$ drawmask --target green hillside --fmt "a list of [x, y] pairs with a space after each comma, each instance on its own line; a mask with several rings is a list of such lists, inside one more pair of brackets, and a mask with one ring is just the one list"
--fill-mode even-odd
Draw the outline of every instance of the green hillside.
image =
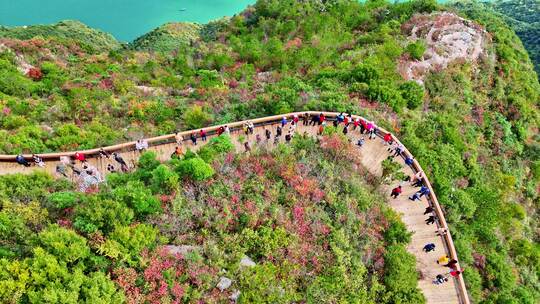
[[[540, 201], [539, 85], [537, 75], [521, 40], [500, 16], [475, 4], [453, 4], [447, 7], [428, 0], [394, 4], [383, 1], [258, 0], [255, 5], [228, 19], [202, 26], [169, 24], [140, 38], [129, 48], [93, 48], [87, 39], [0, 39], [0, 153], [36, 153], [97, 147], [149, 136], [257, 117], [303, 110], [347, 111], [370, 118], [399, 137], [424, 168], [445, 211], [465, 273], [464, 277], [473, 303], [538, 303], [540, 299], [540, 230], [538, 209]], [[134, 294], [157, 303], [181, 299], [190, 303], [206, 297], [216, 301], [229, 301], [210, 292], [222, 272], [233, 277], [246, 302], [333, 302], [420, 303], [411, 258], [403, 250], [407, 240], [399, 221], [384, 206], [375, 186], [352, 173], [334, 174], [352, 171], [348, 160], [342, 159], [332, 169], [326, 152], [312, 149], [313, 143], [297, 140], [281, 154], [257, 153], [262, 173], [244, 172], [253, 178], [233, 179], [238, 187], [228, 191], [229, 174], [255, 162], [247, 156], [219, 156], [209, 162], [189, 153], [184, 159], [160, 165], [147, 155], [135, 173], [114, 175], [98, 193], [76, 194], [71, 183], [44, 176], [8, 176], [0, 178], [0, 285], [0, 300], [25, 303], [44, 303], [43, 296], [75, 298], [73, 303], [102, 297], [107, 302], [133, 301]], [[309, 205], [310, 226], [324, 219], [331, 232], [326, 239], [334, 245], [320, 249], [321, 234], [306, 240], [287, 224], [293, 217], [295, 200], [304, 200], [274, 167], [301, 164], [313, 169], [305, 172], [307, 179], [323, 176], [315, 185], [330, 198], [343, 197], [359, 210], [335, 204], [329, 210], [315, 204]], [[246, 193], [255, 193], [256, 208], [247, 215], [218, 214], [212, 204], [229, 203], [235, 194], [241, 203], [253, 203]], [[382, 235], [357, 237], [361, 217], [373, 213], [374, 207], [390, 224], [378, 228]], [[166, 244], [198, 246], [198, 251], [177, 265], [165, 260], [158, 248]], [[323, 260], [298, 262], [293, 254], [305, 246], [323, 254]], [[237, 271], [238, 260], [245, 253], [259, 265], [249, 272]], [[177, 276], [171, 267], [165, 274], [154, 271], [164, 264], [197, 273]], [[196, 168], [205, 181], [189, 175], [186, 168]], [[164, 298], [153, 298], [164, 281]], [[343, 215], [343, 222], [331, 217], [332, 211]], [[50, 284], [55, 273], [62, 273], [56, 284]], [[366, 254], [374, 249], [382, 260]], [[263, 194], [260, 185], [273, 190]], [[30, 276], [49, 279], [31, 281]], [[92, 281], [91, 288], [78, 288]], [[396, 241], [383, 235], [400, 236]], [[269, 202], [260, 198], [270, 194]]]
[[40, 37], [47, 39], [53, 39], [58, 40], [64, 44], [72, 42], [76, 42], [83, 49], [94, 52], [100, 52], [109, 50], [118, 49], [121, 45], [112, 35], [89, 27], [79, 21], [68, 20], [49, 25], [37, 25], [14, 27], [10, 27], [0, 26], [0, 38], [7, 38], [25, 40]]
[[136, 50], [172, 51], [179, 48], [190, 44], [190, 43], [199, 39], [199, 32], [202, 26], [192, 23], [167, 23], [136, 39], [131, 43], [131, 47]]
[[506, 20], [522, 41], [536, 67], [536, 72], [540, 73], [540, 0], [520, 0], [502, 1], [497, 1], [488, 3], [494, 10], [504, 15]]

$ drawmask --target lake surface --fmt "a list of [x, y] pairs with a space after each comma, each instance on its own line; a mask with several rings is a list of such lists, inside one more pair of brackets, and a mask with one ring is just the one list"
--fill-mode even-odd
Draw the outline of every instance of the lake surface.
[[90, 26], [113, 34], [118, 40], [129, 41], [167, 22], [176, 21], [186, 21], [203, 23], [226, 16], [231, 16], [243, 10], [248, 4], [252, 4], [256, 0], [0, 0], [0, 25], [13, 26], [54, 23], [61, 20], [71, 19], [78, 20]]

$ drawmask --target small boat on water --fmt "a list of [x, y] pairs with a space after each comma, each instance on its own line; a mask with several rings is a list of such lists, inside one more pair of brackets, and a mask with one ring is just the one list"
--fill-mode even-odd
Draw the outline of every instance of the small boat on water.
[[187, 8], [182, 8], [178, 10], [182, 12], [187, 10]]

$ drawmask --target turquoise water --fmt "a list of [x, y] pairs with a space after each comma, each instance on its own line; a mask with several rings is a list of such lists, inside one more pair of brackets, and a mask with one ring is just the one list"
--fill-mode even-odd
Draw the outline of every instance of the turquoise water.
[[[226, 16], [231, 16], [243, 10], [248, 4], [252, 4], [256, 0], [0, 0], [0, 25], [15, 26], [38, 24], [47, 24], [68, 19], [78, 20], [92, 27], [111, 33], [118, 39], [122, 41], [129, 41], [167, 22], [174, 21], [187, 21], [203, 23]], [[185, 12], [180, 10], [186, 8]]]

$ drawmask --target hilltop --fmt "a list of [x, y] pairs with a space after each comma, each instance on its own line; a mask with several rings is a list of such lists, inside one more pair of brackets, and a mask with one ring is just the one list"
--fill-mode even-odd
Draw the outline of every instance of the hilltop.
[[187, 46], [200, 38], [199, 31], [202, 29], [200, 25], [193, 23], [168, 23], [161, 26], [135, 39], [130, 45], [133, 49], [138, 50], [168, 51], [172, 51], [181, 47], [182, 46]]
[[0, 38], [6, 38], [23, 40], [27, 40], [40, 37], [46, 39], [54, 39], [64, 44], [75, 43], [80, 47], [91, 52], [101, 52], [120, 48], [121, 44], [111, 35], [102, 31], [91, 28], [81, 22], [72, 20], [66, 20], [50, 25], [36, 25], [12, 27], [0, 26]]
[[[397, 135], [421, 163], [430, 179], [451, 227], [470, 296], [474, 303], [536, 303], [540, 302], [539, 191], [540, 187], [539, 100], [540, 86], [533, 65], [523, 43], [500, 15], [479, 5], [452, 4], [447, 7], [428, 0], [391, 4], [384, 1], [325, 1], [262, 0], [233, 17], [206, 25], [168, 24], [140, 38], [130, 47], [89, 47], [88, 37], [63, 39], [53, 36], [16, 36], [0, 39], [0, 153], [35, 153], [92, 148], [150, 136], [257, 117], [303, 110], [350, 112], [370, 118]], [[120, 175], [109, 181], [110, 187], [97, 194], [55, 194], [74, 190], [67, 181], [53, 181], [48, 177], [3, 177], [0, 193], [5, 231], [23, 231], [14, 238], [9, 234], [2, 234], [2, 278], [16, 272], [20, 263], [39, 262], [42, 257], [81, 267], [81, 274], [104, 281], [101, 290], [121, 298], [126, 288], [147, 292], [140, 273], [149, 265], [160, 265], [157, 239], [140, 240], [144, 235], [178, 234], [192, 246], [205, 244], [205, 250], [191, 259], [203, 277], [176, 278], [183, 291], [189, 290], [188, 302], [207, 293], [220, 268], [237, 262], [236, 255], [225, 262], [219, 255], [228, 249], [214, 244], [242, 231], [219, 230], [227, 221], [206, 222], [186, 227], [173, 220], [179, 215], [186, 219], [195, 220], [215, 196], [223, 198], [229, 193], [219, 183], [227, 183], [224, 172], [205, 184], [181, 175], [176, 163], [158, 165], [149, 155], [138, 175]], [[365, 301], [398, 295], [390, 291], [403, 288], [398, 281], [385, 280], [384, 267], [369, 259], [364, 260], [336, 254], [334, 262], [342, 258], [349, 268], [334, 264], [336, 273], [318, 278], [316, 287], [344, 293], [332, 299], [346, 299], [353, 289], [375, 293]], [[244, 248], [261, 267], [251, 275], [254, 282], [292, 272], [304, 273], [305, 267], [275, 262], [265, 253]], [[255, 244], [271, 239], [272, 246], [285, 247], [283, 233], [248, 225], [245, 219], [236, 219], [235, 226], [254, 230], [244, 235]], [[283, 280], [275, 290], [271, 279], [262, 284], [278, 294], [282, 292], [294, 300], [305, 299], [311, 290], [304, 279], [294, 276], [294, 292]], [[74, 263], [48, 245], [57, 237], [68, 238], [86, 253]], [[272, 197], [281, 202], [291, 190], [282, 184], [271, 168], [263, 165], [265, 186], [276, 187]], [[217, 172], [225, 167], [241, 170], [247, 161], [236, 155], [232, 164], [224, 155], [214, 163], [191, 161]], [[305, 162], [300, 151], [285, 161], [264, 153], [263, 157], [279, 164], [300, 163], [313, 168], [321, 163]], [[350, 189], [360, 196], [372, 189], [362, 181], [352, 186], [334, 179], [336, 189]], [[342, 278], [369, 264], [368, 278], [353, 282]], [[411, 273], [402, 302], [418, 300]], [[175, 203], [159, 210], [142, 202], [168, 202], [173, 195]], [[269, 208], [260, 218], [279, 219], [282, 211]], [[240, 189], [259, 189], [248, 180], [237, 180]], [[335, 235], [336, 242], [351, 243], [349, 232]], [[56, 227], [59, 219], [69, 219], [74, 226]], [[262, 298], [266, 291], [254, 289], [251, 300]], [[106, 226], [114, 218], [122, 223], [119, 228]], [[110, 267], [135, 269], [111, 274]], [[386, 242], [377, 256], [389, 256]], [[138, 214], [144, 206], [151, 209], [151, 216]], [[33, 286], [25, 297], [45, 289]], [[296, 238], [286, 245], [300, 250]], [[326, 210], [313, 209], [317, 216], [325, 217]], [[93, 223], [93, 214], [101, 214], [105, 218]], [[364, 216], [369, 208], [345, 219]], [[159, 217], [168, 217], [168, 225], [160, 225]], [[348, 172], [352, 169], [344, 164], [337, 172]], [[170, 183], [175, 186], [174, 191], [161, 185]], [[188, 205], [194, 213], [182, 214]], [[110, 208], [123, 216], [107, 214]], [[75, 211], [62, 204], [66, 199]], [[97, 246], [107, 243], [107, 252]], [[329, 287], [337, 282], [345, 283], [335, 288]], [[395, 270], [401, 274], [411, 268]]]

